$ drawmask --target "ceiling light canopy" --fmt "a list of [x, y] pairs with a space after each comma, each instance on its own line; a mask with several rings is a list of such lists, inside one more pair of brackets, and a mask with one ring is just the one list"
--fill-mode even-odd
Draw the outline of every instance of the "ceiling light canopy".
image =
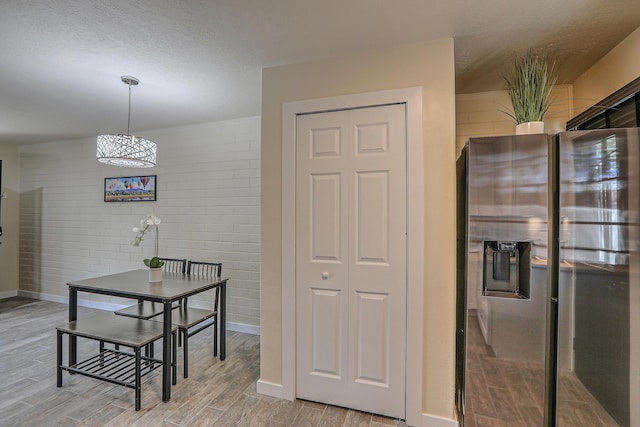
[[129, 76], [122, 76], [121, 81], [129, 86], [129, 101], [127, 131], [126, 134], [108, 134], [97, 136], [97, 152], [96, 156], [98, 161], [107, 164], [126, 167], [143, 168], [154, 167], [156, 164], [156, 159], [157, 145], [153, 141], [130, 134], [131, 100], [131, 87], [140, 84], [137, 78]]

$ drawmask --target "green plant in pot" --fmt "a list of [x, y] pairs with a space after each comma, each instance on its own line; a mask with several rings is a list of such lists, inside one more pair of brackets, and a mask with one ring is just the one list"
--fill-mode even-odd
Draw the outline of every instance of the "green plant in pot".
[[[543, 118], [553, 100], [550, 97], [557, 80], [558, 70], [558, 62], [547, 52], [539, 54], [530, 49], [524, 55], [515, 57], [510, 70], [503, 76], [513, 109], [513, 113], [502, 111], [516, 121], [516, 134], [523, 133], [540, 133], [544, 132]], [[525, 130], [530, 127], [532, 122], [537, 122], [532, 131]]]
[[143, 260], [144, 264], [149, 268], [149, 282], [153, 283], [162, 282], [162, 266], [164, 265], [164, 261], [160, 260], [156, 255], [152, 258], [148, 258]]
[[164, 265], [164, 261], [160, 260], [156, 255], [155, 257], [148, 259], [144, 259], [143, 261], [146, 266], [150, 268], [160, 268]]

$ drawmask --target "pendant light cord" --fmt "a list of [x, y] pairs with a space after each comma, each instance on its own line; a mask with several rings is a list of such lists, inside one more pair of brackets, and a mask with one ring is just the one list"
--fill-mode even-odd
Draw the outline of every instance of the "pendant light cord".
[[128, 108], [128, 112], [127, 131], [127, 135], [130, 135], [130, 126], [131, 106], [131, 81], [129, 81], [128, 84], [129, 95]]

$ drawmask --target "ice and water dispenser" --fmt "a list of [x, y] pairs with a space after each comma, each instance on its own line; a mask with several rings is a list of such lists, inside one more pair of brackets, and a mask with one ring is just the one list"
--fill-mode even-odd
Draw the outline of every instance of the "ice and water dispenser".
[[530, 299], [530, 261], [531, 243], [522, 241], [484, 241], [483, 266], [483, 283], [482, 294], [485, 296], [524, 299]]

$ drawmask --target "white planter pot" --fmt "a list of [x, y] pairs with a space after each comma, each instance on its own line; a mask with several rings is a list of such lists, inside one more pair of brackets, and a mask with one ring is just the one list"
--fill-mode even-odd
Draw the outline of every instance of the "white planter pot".
[[544, 121], [533, 121], [531, 122], [527, 122], [516, 125], [516, 135], [537, 134], [544, 133]]
[[161, 282], [162, 280], [162, 268], [150, 268], [149, 271], [149, 282]]

